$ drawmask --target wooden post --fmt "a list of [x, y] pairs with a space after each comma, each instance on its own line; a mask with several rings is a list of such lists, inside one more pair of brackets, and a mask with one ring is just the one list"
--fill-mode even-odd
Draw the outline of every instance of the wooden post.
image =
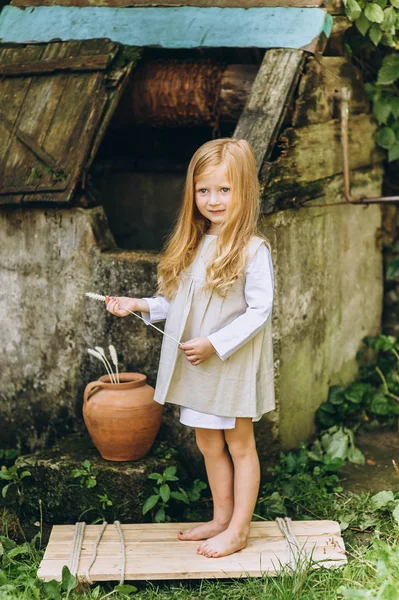
[[266, 52], [263, 61], [255, 79], [250, 96], [238, 122], [233, 137], [240, 139], [245, 138], [253, 147], [255, 154], [258, 172], [259, 173], [263, 163], [269, 156], [282, 123], [289, 103], [299, 77], [304, 58], [303, 50], [285, 49], [272, 49]]

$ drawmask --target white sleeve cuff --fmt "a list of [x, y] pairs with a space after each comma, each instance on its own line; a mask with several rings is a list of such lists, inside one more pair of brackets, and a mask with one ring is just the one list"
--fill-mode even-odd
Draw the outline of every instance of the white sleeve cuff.
[[224, 360], [228, 357], [224, 355], [228, 353], [227, 352], [223, 353], [220, 349], [218, 351], [218, 346], [219, 346], [218, 342], [217, 342], [215, 333], [213, 334], [209, 334], [211, 335], [206, 336], [213, 346], [217, 355], [221, 360]]
[[145, 297], [141, 299], [148, 301], [150, 312], [145, 311], [141, 311], [142, 318], [147, 325], [151, 323], [161, 321], [167, 318], [170, 302], [163, 296], [158, 296], [154, 297]]

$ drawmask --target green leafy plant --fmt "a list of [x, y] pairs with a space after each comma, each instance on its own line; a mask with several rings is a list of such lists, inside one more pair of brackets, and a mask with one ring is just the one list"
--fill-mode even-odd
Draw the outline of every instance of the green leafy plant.
[[396, 600], [399, 596], [398, 592], [399, 586], [399, 578], [397, 566], [399, 559], [399, 545], [396, 541], [391, 545], [385, 541], [375, 538], [372, 542], [371, 552], [373, 553], [372, 561], [368, 560], [368, 570], [374, 573], [374, 580], [364, 585], [359, 589], [353, 586], [341, 585], [337, 590], [337, 594], [341, 597], [352, 600]]
[[[399, 159], [399, 56], [398, 52], [399, 46], [399, 0], [344, 0], [346, 14], [349, 20], [355, 24], [357, 30], [365, 40], [365, 48], [369, 40], [375, 49], [381, 45], [385, 50], [380, 54], [368, 51], [368, 55], [372, 55], [372, 72], [378, 71], [372, 81], [366, 82], [366, 91], [372, 103], [374, 115], [378, 123], [379, 127], [375, 141], [388, 152], [388, 161], [393, 161]], [[361, 49], [357, 48], [357, 54], [361, 53]], [[352, 54], [352, 47], [348, 46]]]
[[81, 467], [72, 470], [72, 474], [74, 478], [78, 478], [81, 487], [85, 487], [89, 489], [94, 487], [97, 485], [97, 481], [95, 472], [89, 460], [86, 459], [83, 463]]
[[363, 344], [357, 355], [360, 362], [359, 374], [356, 380], [347, 386], [337, 385], [330, 387], [327, 401], [322, 404], [316, 412], [316, 421], [320, 428], [327, 428], [336, 425], [345, 425], [356, 431], [360, 427], [391, 426], [397, 423], [399, 412], [399, 344], [396, 337], [381, 335], [376, 337], [368, 336], [363, 339]]
[[15, 449], [0, 449], [0, 460], [2, 464], [10, 463], [14, 462], [18, 455], [18, 451]]
[[169, 466], [164, 470], [162, 474], [158, 473], [152, 473], [148, 475], [148, 478], [156, 481], [158, 487], [153, 488], [155, 493], [147, 498], [142, 508], [142, 514], [144, 515], [153, 510], [153, 521], [160, 522], [171, 521], [171, 517], [167, 513], [170, 501], [182, 502], [187, 505], [199, 499], [202, 491], [207, 488], [208, 485], [198, 479], [195, 479], [190, 489], [186, 490], [176, 484], [179, 479], [176, 475], [177, 466]]
[[103, 510], [105, 510], [110, 507], [113, 506], [113, 502], [109, 499], [107, 494], [98, 494], [97, 497], [99, 501], [100, 505]]
[[382, 44], [391, 47], [395, 48], [398, 42], [397, 31], [399, 28], [399, 0], [344, 0], [345, 9], [348, 19], [354, 23], [361, 34], [368, 37], [374, 45]]
[[[71, 592], [77, 585], [77, 580], [76, 576], [72, 575], [70, 571], [65, 564], [62, 569], [62, 578], [60, 583], [56, 580], [52, 580], [43, 584], [43, 589], [49, 599], [54, 600], [60, 600], [63, 598], [68, 599]], [[65, 596], [61, 593], [65, 592]]]
[[14, 465], [9, 468], [3, 465], [0, 471], [0, 478], [8, 482], [2, 489], [2, 497], [5, 499], [10, 489], [11, 490], [15, 491], [18, 504], [23, 504], [23, 485], [22, 483], [25, 478], [31, 476], [31, 471], [23, 471], [19, 474], [17, 467]]
[[377, 134], [376, 139], [377, 143], [388, 152], [388, 160], [393, 161], [399, 159], [399, 88], [398, 84], [399, 80], [399, 53], [388, 54], [384, 57], [375, 82], [369, 82], [364, 86], [373, 106], [373, 113], [380, 127]]

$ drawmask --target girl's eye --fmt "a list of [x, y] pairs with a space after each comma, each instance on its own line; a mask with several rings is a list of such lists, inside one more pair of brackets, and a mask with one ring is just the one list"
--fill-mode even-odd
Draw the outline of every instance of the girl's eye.
[[223, 190], [222, 191], [227, 193], [228, 192], [230, 191], [230, 188], [225, 187], [221, 189]]
[[206, 188], [202, 188], [200, 189], [199, 190], [200, 193], [205, 193], [207, 191]]

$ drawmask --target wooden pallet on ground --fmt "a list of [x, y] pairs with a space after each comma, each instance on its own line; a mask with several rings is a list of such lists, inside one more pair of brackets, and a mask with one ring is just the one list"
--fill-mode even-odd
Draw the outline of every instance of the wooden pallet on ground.
[[[91, 582], [117, 580], [122, 579], [123, 555], [125, 559], [124, 580], [188, 579], [215, 578], [260, 577], [264, 575], [277, 575], [282, 568], [289, 563], [290, 544], [281, 531], [276, 521], [270, 522], [252, 522], [247, 548], [228, 556], [219, 558], [207, 558], [196, 553], [199, 541], [182, 541], [177, 538], [177, 532], [199, 523], [124, 524], [120, 526], [123, 536], [123, 545], [116, 524], [107, 524], [97, 548], [96, 558], [90, 569]], [[76, 576], [80, 579], [85, 579], [86, 572], [93, 559], [96, 541], [101, 533], [102, 525], [87, 525], [84, 529], [82, 544], [76, 557], [75, 525], [55, 525], [52, 530], [48, 545], [38, 571], [38, 577], [44, 580], [61, 580], [62, 566], [71, 565], [73, 545], [75, 545]], [[344, 545], [338, 522], [325, 520], [314, 521], [291, 521], [291, 530], [299, 545], [299, 564], [311, 560], [313, 567], [337, 568], [347, 562]]]

